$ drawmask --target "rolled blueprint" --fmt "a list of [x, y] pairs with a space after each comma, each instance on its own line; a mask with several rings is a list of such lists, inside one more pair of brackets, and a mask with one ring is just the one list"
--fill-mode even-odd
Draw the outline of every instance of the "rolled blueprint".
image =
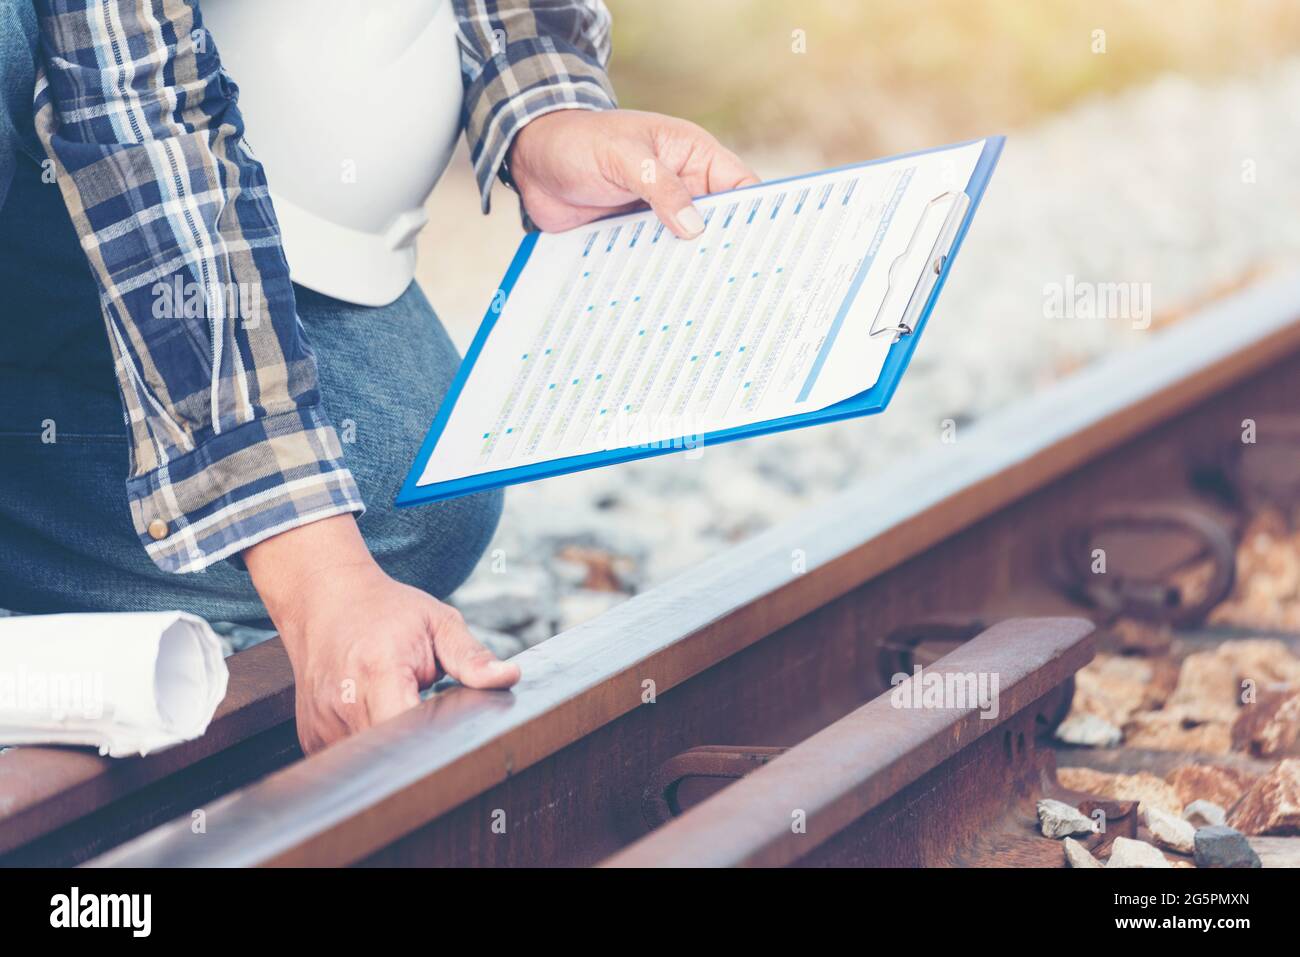
[[219, 639], [205, 621], [191, 614], [173, 612], [36, 615], [0, 618], [0, 745], [89, 745], [112, 757], [146, 754], [203, 735], [227, 689], [228, 674]]

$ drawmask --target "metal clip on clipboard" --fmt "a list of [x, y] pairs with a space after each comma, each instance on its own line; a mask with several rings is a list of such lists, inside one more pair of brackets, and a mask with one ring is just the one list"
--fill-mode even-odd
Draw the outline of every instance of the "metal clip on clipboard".
[[[912, 334], [919, 314], [930, 297], [970, 203], [969, 195], [960, 191], [948, 191], [931, 200], [920, 217], [905, 249], [890, 265], [888, 273], [889, 283], [869, 330], [869, 337], [888, 335], [898, 338]], [[933, 223], [934, 216], [943, 216], [942, 223], [920, 270], [920, 277], [897, 324], [880, 328], [881, 315], [891, 300], [896, 275], [903, 265], [914, 262], [919, 254], [918, 237], [927, 231], [922, 228]], [[912, 274], [910, 270], [903, 275]]]

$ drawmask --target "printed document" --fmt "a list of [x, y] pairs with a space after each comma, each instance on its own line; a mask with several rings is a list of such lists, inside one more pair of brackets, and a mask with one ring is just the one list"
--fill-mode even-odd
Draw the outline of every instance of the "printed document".
[[678, 240], [648, 211], [610, 218], [562, 233], [542, 235], [488, 317], [472, 352], [470, 370], [418, 483], [423, 485], [605, 450], [672, 441], [824, 408], [867, 390], [876, 382], [894, 336], [878, 334], [898, 324], [929, 261], [910, 252], [932, 248], [944, 217], [927, 215], [937, 198], [963, 190], [983, 152], [983, 140], [963, 146], [764, 184], [696, 200], [707, 227], [693, 240]]

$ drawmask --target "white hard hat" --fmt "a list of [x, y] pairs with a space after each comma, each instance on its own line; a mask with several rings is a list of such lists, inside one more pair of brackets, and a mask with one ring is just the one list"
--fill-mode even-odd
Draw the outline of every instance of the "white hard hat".
[[461, 126], [462, 89], [454, 12], [450, 0], [204, 0], [203, 15], [229, 73], [239, 86], [248, 145], [265, 169], [292, 279], [308, 288], [355, 304], [384, 305], [399, 297], [414, 276], [416, 235], [428, 220], [423, 206], [451, 157]]

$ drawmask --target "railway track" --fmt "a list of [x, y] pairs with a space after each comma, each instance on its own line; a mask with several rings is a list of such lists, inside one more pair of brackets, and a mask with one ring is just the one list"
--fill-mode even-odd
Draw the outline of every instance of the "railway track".
[[[1261, 427], [1255, 444], [1242, 446], [1243, 422], [1278, 423], [1300, 410], [1300, 279], [1255, 286], [961, 433], [955, 442], [879, 476], [517, 657], [524, 679], [511, 695], [440, 687], [418, 709], [304, 760], [293, 743], [291, 674], [276, 640], [232, 657], [231, 693], [205, 738], [146, 759], [113, 762], [80, 752], [25, 747], [0, 755], [0, 863], [120, 866], [380, 865], [563, 866], [761, 865], [1064, 866], [1061, 845], [1036, 833], [1036, 801], [1052, 796], [1104, 815], [1110, 826], [1088, 843], [1100, 855], [1116, 837], [1142, 834], [1135, 803], [1064, 788], [1057, 767], [1092, 763], [1152, 767], [1195, 757], [1064, 749], [1050, 734], [1070, 706], [1074, 674], [1114, 640], [1113, 624], [1123, 616], [1171, 624], [1192, 642], [1229, 640], [1200, 622], [1232, 584], [1231, 547], [1251, 501], [1283, 494], [1296, 442], [1283, 427]], [[1105, 576], [1082, 573], [1099, 547], [1107, 558]], [[914, 675], [901, 698], [890, 683], [899, 673]], [[1188, 569], [1206, 569], [1196, 590], [1184, 586]], [[926, 686], [948, 696], [925, 700]]]

